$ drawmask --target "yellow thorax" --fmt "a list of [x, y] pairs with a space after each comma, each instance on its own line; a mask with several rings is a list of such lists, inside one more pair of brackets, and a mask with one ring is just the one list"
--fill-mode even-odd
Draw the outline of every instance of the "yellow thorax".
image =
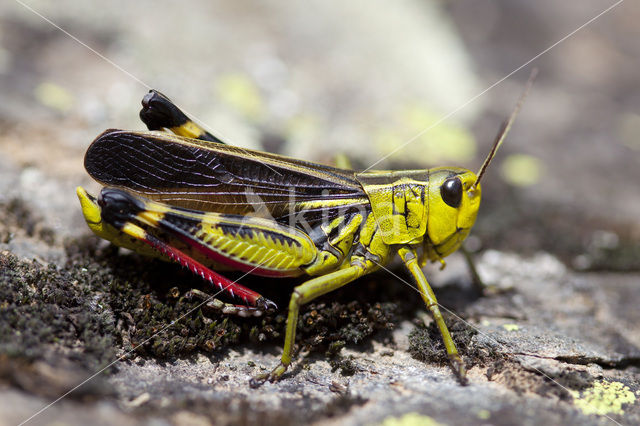
[[[377, 171], [360, 173], [356, 176], [370, 200], [372, 210], [383, 239], [386, 244], [414, 244], [423, 242], [426, 235], [428, 245], [437, 248], [437, 253], [433, 253], [433, 257], [443, 257], [457, 249], [475, 222], [480, 201], [480, 186], [473, 187], [476, 180], [476, 174], [466, 169], [453, 167], [440, 167], [426, 170], [400, 171]], [[443, 198], [442, 186], [451, 179], [459, 179], [461, 188], [459, 202], [453, 203]]]
[[364, 190], [369, 198], [372, 210], [383, 239], [386, 244], [394, 244], [417, 243], [421, 242], [425, 233], [427, 225], [426, 217], [428, 209], [426, 205], [428, 186], [428, 170], [416, 170], [414, 171], [376, 171], [359, 173], [355, 176], [362, 185]]

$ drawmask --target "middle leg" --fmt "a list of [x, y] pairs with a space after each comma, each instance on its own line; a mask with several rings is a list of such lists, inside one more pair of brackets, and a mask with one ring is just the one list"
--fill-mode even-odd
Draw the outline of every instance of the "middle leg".
[[464, 384], [466, 381], [466, 369], [444, 320], [439, 308], [435, 295], [421, 269], [415, 251], [407, 247], [402, 247], [397, 251], [406, 267], [414, 278], [424, 302], [431, 313], [441, 334], [451, 364], [455, 372]]
[[291, 363], [295, 339], [299, 310], [301, 306], [320, 296], [335, 290], [358, 278], [374, 269], [374, 266], [366, 266], [362, 263], [358, 262], [346, 268], [321, 276], [312, 279], [295, 288], [290, 300], [286, 329], [285, 340], [283, 351], [279, 365], [270, 372], [256, 376], [254, 380], [259, 383], [267, 380], [274, 381], [279, 379], [285, 372]]

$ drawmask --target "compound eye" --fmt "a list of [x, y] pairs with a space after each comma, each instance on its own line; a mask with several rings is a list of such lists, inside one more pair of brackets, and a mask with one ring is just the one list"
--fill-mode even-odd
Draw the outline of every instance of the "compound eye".
[[462, 200], [463, 188], [461, 180], [457, 177], [453, 177], [446, 180], [441, 187], [441, 196], [445, 203], [451, 207], [456, 208], [460, 206]]

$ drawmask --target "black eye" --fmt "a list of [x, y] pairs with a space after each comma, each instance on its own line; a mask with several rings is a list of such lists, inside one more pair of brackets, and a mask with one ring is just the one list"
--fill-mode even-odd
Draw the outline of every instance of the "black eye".
[[444, 184], [441, 187], [441, 196], [445, 203], [450, 206], [455, 208], [459, 207], [461, 202], [462, 198], [463, 189], [461, 181], [458, 177], [454, 177], [446, 180]]

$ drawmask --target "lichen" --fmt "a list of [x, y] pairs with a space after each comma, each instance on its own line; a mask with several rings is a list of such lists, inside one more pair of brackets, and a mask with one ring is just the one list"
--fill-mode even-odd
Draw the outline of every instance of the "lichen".
[[439, 422], [428, 416], [416, 412], [412, 412], [403, 415], [399, 417], [389, 417], [385, 418], [381, 424], [381, 426], [444, 426], [444, 424]]
[[517, 331], [519, 330], [519, 326], [516, 324], [503, 324], [502, 326], [505, 330], [510, 331]]
[[621, 415], [625, 413], [622, 406], [635, 403], [636, 397], [632, 391], [625, 384], [615, 381], [601, 380], [603, 381], [594, 382], [592, 386], [582, 391], [569, 391], [574, 399], [574, 405], [587, 415], [593, 414], [600, 415], [617, 414]]

